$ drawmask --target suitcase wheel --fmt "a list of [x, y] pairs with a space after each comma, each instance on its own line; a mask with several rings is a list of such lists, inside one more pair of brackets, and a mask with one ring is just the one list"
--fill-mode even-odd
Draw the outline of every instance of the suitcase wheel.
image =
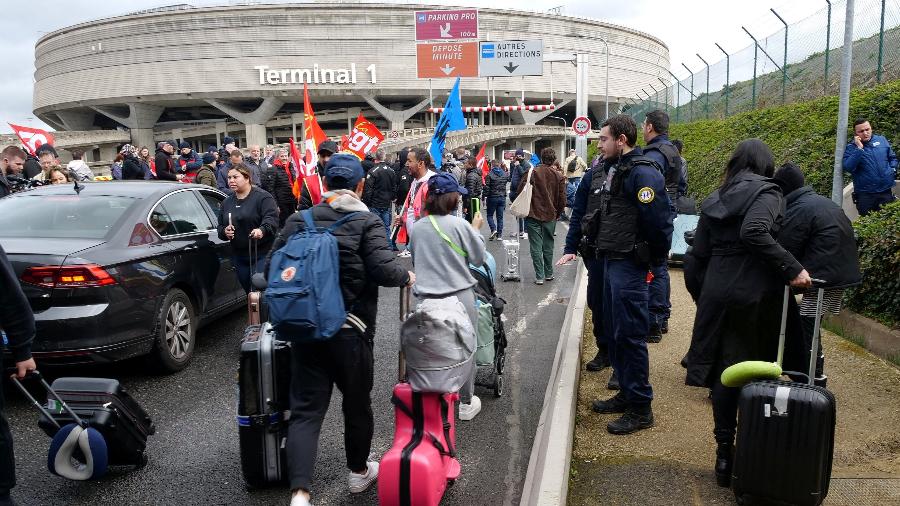
[[503, 396], [503, 379], [502, 375], [496, 375], [494, 381], [493, 389], [494, 393], [494, 396], [498, 398]]

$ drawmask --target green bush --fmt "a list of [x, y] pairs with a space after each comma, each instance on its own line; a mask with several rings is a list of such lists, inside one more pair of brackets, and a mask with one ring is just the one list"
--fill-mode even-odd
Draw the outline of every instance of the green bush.
[[880, 211], [861, 218], [853, 224], [858, 237], [860, 262], [863, 278], [862, 285], [852, 290], [846, 298], [851, 309], [868, 315], [893, 328], [900, 328], [900, 200], [884, 207]]
[[[699, 200], [704, 198], [720, 184], [724, 167], [737, 144], [744, 139], [756, 137], [767, 143], [775, 155], [776, 166], [788, 161], [796, 162], [804, 172], [807, 180], [819, 193], [828, 196], [831, 192], [838, 105], [837, 97], [833, 96], [806, 102], [752, 111], [720, 120], [699, 121], [682, 124], [673, 124], [670, 128], [670, 138], [683, 140], [685, 147], [683, 155], [688, 160], [689, 178], [689, 192]], [[850, 125], [855, 117], [864, 116], [870, 120], [876, 133], [883, 135], [896, 147], [900, 142], [900, 80], [871, 88], [855, 90], [851, 93], [850, 108]]]

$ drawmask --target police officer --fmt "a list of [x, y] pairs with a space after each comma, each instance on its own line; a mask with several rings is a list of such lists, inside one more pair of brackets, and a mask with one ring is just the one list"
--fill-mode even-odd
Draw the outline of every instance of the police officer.
[[[669, 118], [666, 112], [655, 110], [647, 114], [642, 126], [646, 145], [643, 150], [645, 156], [657, 162], [661, 168], [665, 181], [665, 188], [671, 203], [675, 198], [681, 185], [681, 156], [676, 146], [671, 143], [668, 138]], [[647, 341], [653, 343], [659, 343], [663, 333], [667, 332], [671, 306], [670, 297], [670, 280], [666, 255], [651, 265], [652, 279], [649, 290], [650, 328]]]
[[651, 404], [653, 395], [649, 379], [649, 361], [646, 340], [649, 327], [648, 290], [646, 279], [650, 266], [666, 256], [671, 244], [673, 216], [660, 168], [654, 161], [644, 156], [640, 147], [636, 147], [637, 126], [629, 116], [617, 115], [603, 123], [598, 145], [606, 160], [601, 170], [594, 169], [585, 176], [577, 191], [573, 218], [564, 253], [557, 264], [563, 265], [577, 258], [572, 244], [580, 243], [580, 250], [585, 258], [592, 259], [595, 283], [589, 285], [589, 299], [593, 300], [592, 312], [599, 314], [602, 329], [599, 341], [606, 344], [610, 360], [622, 389], [612, 399], [595, 401], [591, 407], [597, 413], [622, 413], [621, 417], [608, 423], [607, 428], [611, 434], [627, 434], [654, 426]]

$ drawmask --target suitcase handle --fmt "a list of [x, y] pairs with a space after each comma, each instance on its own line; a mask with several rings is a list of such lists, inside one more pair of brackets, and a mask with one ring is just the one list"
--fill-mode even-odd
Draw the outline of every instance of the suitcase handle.
[[[823, 285], [827, 284], [827, 281], [815, 278], [811, 278], [813, 285], [817, 287], [817, 292], [816, 313], [813, 332], [810, 354], [809, 374], [798, 374], [807, 377], [808, 385], [814, 385], [815, 369], [818, 351], [818, 345], [820, 338], [821, 315], [824, 296], [824, 289]], [[786, 326], [788, 311], [788, 302], [791, 295], [790, 285], [786, 285], [785, 288], [780, 329], [777, 362], [779, 369], [782, 365], [785, 344]]]
[[[73, 411], [68, 405], [51, 387], [44, 379], [42, 375], [36, 370], [30, 371], [26, 378], [34, 378], [38, 380], [46, 390], [48, 394], [52, 394], [61, 405], [65, 411], [69, 413], [77, 424], [85, 429], [89, 425]], [[46, 409], [43, 405], [36, 400], [24, 386], [16, 376], [12, 377], [13, 382], [19, 389], [44, 416], [60, 430], [61, 426]]]
[[[400, 288], [400, 298], [399, 302], [400, 310], [400, 321], [404, 322], [410, 315], [411, 286], [405, 286]], [[406, 382], [406, 366], [405, 355], [401, 347], [398, 354], [398, 382]]]

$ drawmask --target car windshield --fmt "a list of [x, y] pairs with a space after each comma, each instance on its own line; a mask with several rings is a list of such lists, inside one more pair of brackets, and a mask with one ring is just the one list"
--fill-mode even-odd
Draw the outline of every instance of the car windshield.
[[46, 195], [32, 194], [0, 199], [0, 216], [2, 220], [0, 227], [0, 237], [78, 238], [99, 239], [105, 238], [110, 231], [114, 229], [117, 221], [124, 216], [127, 210], [139, 200], [132, 197], [101, 195], [80, 196], [74, 195]]

